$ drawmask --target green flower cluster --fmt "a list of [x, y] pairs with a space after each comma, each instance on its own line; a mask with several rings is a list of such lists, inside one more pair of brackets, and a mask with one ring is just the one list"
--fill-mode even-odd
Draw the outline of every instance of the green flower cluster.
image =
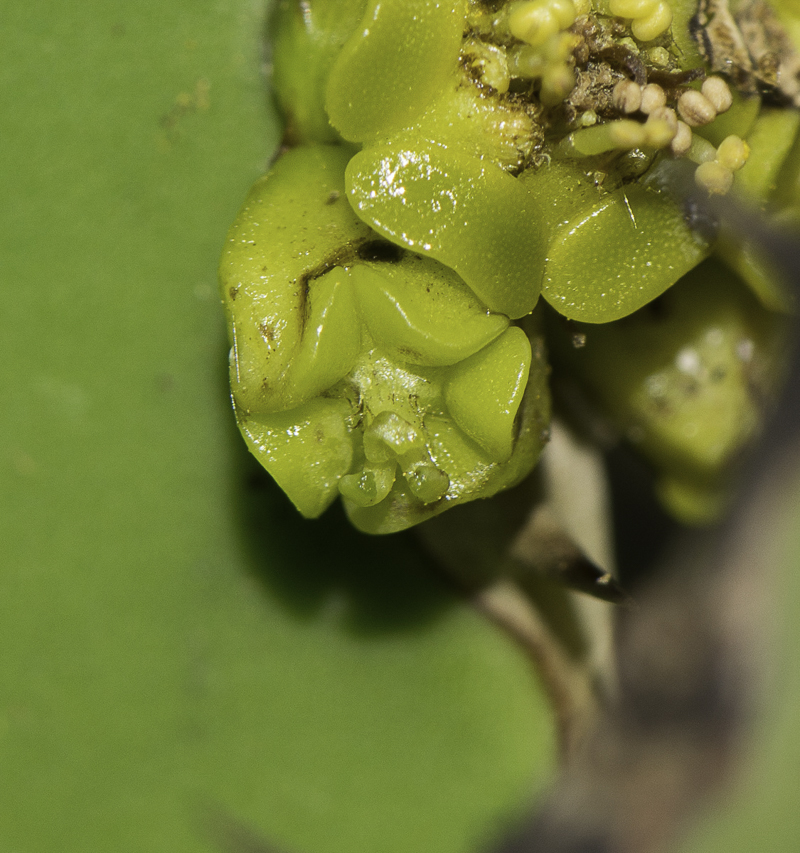
[[[710, 193], [726, 193], [732, 184], [760, 205], [775, 201], [784, 220], [800, 211], [799, 119], [788, 85], [765, 77], [765, 61], [742, 70], [712, 53], [703, 9], [646, 0], [613, 3], [563, 0], [279, 0], [273, 20], [274, 87], [287, 121], [287, 149], [252, 190], [229, 235], [219, 274], [231, 335], [231, 386], [239, 425], [251, 449], [304, 515], [315, 517], [340, 495], [357, 527], [378, 534], [406, 528], [461, 502], [490, 496], [517, 483], [532, 470], [547, 440], [550, 412], [549, 347], [557, 381], [580, 394], [654, 463], [665, 503], [684, 518], [701, 521], [717, 511], [729, 463], [758, 431], [763, 406], [777, 379], [786, 296], [768, 262], [727, 234], [688, 217], [675, 193], [688, 178]], [[793, 67], [792, 43], [772, 11], [763, 29], [777, 69]], [[722, 61], [736, 87], [713, 73]]]

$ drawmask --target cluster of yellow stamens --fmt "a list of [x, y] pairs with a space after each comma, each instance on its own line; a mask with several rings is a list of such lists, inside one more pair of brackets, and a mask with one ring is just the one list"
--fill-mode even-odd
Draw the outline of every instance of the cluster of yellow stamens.
[[540, 79], [539, 99], [546, 106], [553, 106], [564, 100], [572, 90], [575, 84], [575, 75], [571, 60], [577, 38], [573, 33], [562, 32], [550, 37], [544, 45], [537, 47], [527, 44], [518, 45], [508, 52], [508, 67], [510, 75], [517, 78]]
[[584, 14], [590, 10], [590, 0], [549, 0], [520, 0], [509, 5], [507, 12], [508, 30], [513, 37], [534, 47], [541, 47], [554, 35], [569, 28], [580, 14]]
[[631, 30], [635, 38], [641, 41], [651, 41], [664, 33], [670, 28], [673, 17], [672, 11], [666, 0], [610, 0], [609, 5], [610, 10], [613, 15], [631, 20]]
[[698, 164], [695, 176], [696, 184], [711, 193], [726, 194], [732, 186], [734, 173], [744, 165], [750, 152], [747, 143], [735, 136], [728, 136], [716, 150], [710, 142], [692, 133], [692, 128], [708, 124], [732, 106], [732, 95], [726, 82], [719, 77], [708, 77], [700, 90], [686, 90], [677, 98], [676, 109], [667, 106], [667, 93], [657, 84], [640, 85], [629, 79], [619, 80], [612, 93], [612, 105], [623, 115], [643, 114], [647, 117], [644, 122], [630, 118], [624, 118], [576, 130], [563, 139], [556, 149], [557, 156], [574, 157], [589, 157], [616, 150], [629, 150], [637, 148], [670, 149], [675, 156], [686, 156]]
[[695, 173], [695, 181], [698, 186], [709, 193], [723, 195], [728, 193], [732, 186], [735, 172], [742, 168], [748, 159], [750, 149], [746, 141], [735, 135], [730, 135], [724, 139], [716, 150], [710, 143], [693, 145], [689, 153], [690, 158], [699, 163]]
[[554, 106], [568, 96], [575, 84], [575, 75], [572, 59], [573, 52], [579, 41], [577, 36], [567, 31], [575, 22], [578, 17], [589, 12], [591, 8], [591, 0], [518, 0], [506, 6], [498, 23], [518, 44], [508, 51], [508, 70], [512, 77], [540, 80], [539, 99], [546, 106]]

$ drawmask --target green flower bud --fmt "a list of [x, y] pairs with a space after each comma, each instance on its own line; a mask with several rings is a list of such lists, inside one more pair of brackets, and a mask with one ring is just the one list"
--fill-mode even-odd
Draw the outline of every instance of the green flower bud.
[[[560, 365], [617, 428], [653, 465], [658, 473], [658, 491], [665, 504], [678, 518], [694, 524], [713, 520], [724, 507], [732, 465], [760, 430], [765, 402], [773, 396], [779, 379], [785, 340], [784, 318], [763, 308], [740, 280], [713, 258], [691, 271], [656, 303], [620, 321], [604, 325], [565, 324], [560, 320], [553, 321], [551, 343]], [[580, 335], [580, 348], [573, 345], [574, 335]]]
[[355, 217], [344, 196], [345, 151], [321, 146], [289, 151], [253, 189], [230, 233], [219, 273], [231, 337], [231, 386], [238, 422], [250, 448], [305, 516], [316, 517], [340, 494], [354, 523], [363, 530], [382, 534], [407, 527], [459, 503], [492, 494], [521, 480], [532, 468], [546, 439], [549, 411], [543, 344], [530, 323], [531, 339], [505, 315], [489, 311], [453, 269], [382, 240]]

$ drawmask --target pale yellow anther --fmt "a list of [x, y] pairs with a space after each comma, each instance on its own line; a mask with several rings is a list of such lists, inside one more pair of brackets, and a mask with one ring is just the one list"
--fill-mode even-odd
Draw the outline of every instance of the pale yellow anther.
[[649, 114], [655, 110], [665, 106], [666, 104], [666, 95], [663, 89], [657, 84], [647, 84], [642, 90], [640, 110], [646, 114]]
[[645, 17], [653, 13], [658, 5], [659, 0], [610, 0], [609, 4], [609, 8], [612, 14], [620, 17], [634, 19]]
[[509, 73], [512, 77], [527, 78], [533, 78], [540, 77], [548, 66], [549, 62], [539, 50], [527, 45], [511, 49], [507, 56], [507, 62]]
[[636, 38], [641, 41], [650, 41], [666, 32], [671, 26], [673, 15], [671, 8], [664, 0], [659, 0], [656, 9], [648, 16], [633, 20], [631, 27], [631, 31]]
[[684, 121], [678, 121], [675, 135], [670, 145], [672, 152], [676, 155], [680, 156], [685, 154], [691, 149], [693, 136], [691, 128]]
[[560, 28], [557, 20], [547, 4], [538, 2], [525, 3], [520, 3], [511, 13], [508, 20], [509, 31], [513, 37], [536, 47], [544, 44], [554, 35], [558, 33]]
[[690, 90], [683, 93], [678, 100], [677, 109], [682, 119], [691, 127], [703, 126], [712, 122], [718, 113], [711, 101], [700, 92], [695, 90]]
[[655, 119], [651, 116], [644, 124], [645, 136], [645, 145], [658, 149], [667, 147], [676, 135], [677, 127], [677, 122], [674, 124], [664, 119], [659, 118]]
[[612, 103], [615, 109], [626, 114], [630, 114], [639, 110], [641, 105], [642, 97], [642, 89], [636, 82], [628, 79], [622, 79], [616, 85], [612, 93]]
[[717, 162], [712, 161], [702, 163], [698, 166], [695, 172], [695, 183], [701, 188], [711, 194], [726, 195], [730, 190], [733, 183], [733, 172]]
[[739, 137], [734, 135], [730, 135], [724, 139], [717, 149], [717, 155], [716, 159], [719, 164], [733, 172], [739, 171], [746, 162], [750, 153], [749, 145]]
[[653, 110], [649, 113], [647, 123], [658, 120], [666, 122], [670, 127], [674, 133], [677, 132], [678, 124], [678, 120], [676, 112], [671, 107], [662, 106]]
[[717, 113], [722, 113], [728, 110], [732, 105], [732, 95], [728, 84], [720, 77], [713, 76], [708, 78], [702, 83], [701, 91], [704, 96], [714, 107]]
[[548, 0], [547, 6], [556, 20], [561, 30], [569, 28], [576, 21], [576, 12], [573, 0]]
[[573, 69], [565, 65], [557, 65], [547, 69], [542, 77], [542, 84], [540, 92], [540, 100], [546, 106], [554, 106], [564, 100], [574, 88], [576, 80]]
[[717, 157], [717, 149], [707, 140], [696, 134], [692, 134], [692, 141], [690, 150], [687, 153], [688, 158], [698, 164], [715, 161]]

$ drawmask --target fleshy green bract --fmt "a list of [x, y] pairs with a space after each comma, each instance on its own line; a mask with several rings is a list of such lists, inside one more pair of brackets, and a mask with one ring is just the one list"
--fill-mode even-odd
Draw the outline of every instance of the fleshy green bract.
[[518, 319], [533, 310], [540, 292], [545, 247], [539, 211], [520, 183], [493, 164], [459, 152], [404, 137], [395, 144], [371, 146], [352, 158], [346, 172], [348, 194], [356, 214], [387, 239], [445, 263], [461, 276], [488, 308]]
[[347, 141], [360, 142], [382, 138], [411, 124], [437, 96], [455, 71], [464, 28], [466, 0], [369, 0], [362, 22], [344, 46], [333, 65], [327, 85], [326, 107], [331, 123]]
[[490, 495], [519, 481], [532, 469], [546, 438], [550, 412], [542, 339], [532, 326], [528, 336], [503, 314], [488, 311], [457, 273], [440, 263], [387, 242], [357, 219], [347, 201], [343, 178], [348, 153], [334, 145], [295, 148], [279, 159], [269, 174], [254, 187], [230, 233], [221, 266], [222, 290], [231, 329], [231, 386], [239, 424], [250, 448], [305, 516], [316, 517], [340, 494], [356, 526], [371, 532], [389, 532], [409, 526], [461, 502]]
[[[777, 333], [768, 320], [789, 303], [768, 259], [684, 206], [685, 185], [698, 177], [698, 163], [729, 177], [757, 206], [778, 200], [780, 221], [800, 221], [798, 110], [763, 106], [757, 86], [745, 78], [716, 118], [690, 132], [689, 148], [675, 145], [682, 96], [712, 71], [703, 58], [708, 46], [689, 30], [693, 4], [675, 1], [673, 31], [649, 41], [600, 2], [577, 17], [566, 7], [548, 37], [514, 25], [511, 4], [458, 0], [279, 0], [275, 12], [274, 84], [287, 119], [286, 152], [254, 187], [230, 233], [220, 270], [231, 340], [231, 386], [239, 425], [252, 451], [306, 516], [316, 516], [340, 495], [355, 525], [370, 532], [398, 531], [464, 501], [488, 497], [530, 473], [547, 439], [550, 373], [542, 331], [547, 324], [561, 362], [625, 431], [634, 422], [637, 447], [662, 467], [661, 491], [667, 504], [683, 517], [711, 517], [710, 498], [735, 455], [755, 433], [762, 407], [742, 391], [752, 374], [732, 356], [744, 282], [766, 308], [765, 320], [750, 337], [755, 359], [774, 380], [778, 359], [769, 356]], [[681, 366], [668, 368], [673, 421], [647, 410], [640, 392], [659, 359], [690, 351], [729, 377], [723, 382], [697, 378], [698, 400], [678, 390]], [[623, 108], [616, 87], [631, 88], [631, 75], [659, 94], [663, 107]], [[586, 327], [586, 351], [565, 349], [563, 330], [553, 313]], [[648, 306], [660, 297], [675, 308], [675, 322], [650, 328]], [[715, 417], [739, 407], [748, 409], [746, 430], [732, 417]], [[723, 157], [720, 146], [732, 135], [736, 159]], [[692, 312], [702, 319], [709, 340], [700, 343]], [[712, 353], [705, 344], [719, 331], [723, 348]]]

